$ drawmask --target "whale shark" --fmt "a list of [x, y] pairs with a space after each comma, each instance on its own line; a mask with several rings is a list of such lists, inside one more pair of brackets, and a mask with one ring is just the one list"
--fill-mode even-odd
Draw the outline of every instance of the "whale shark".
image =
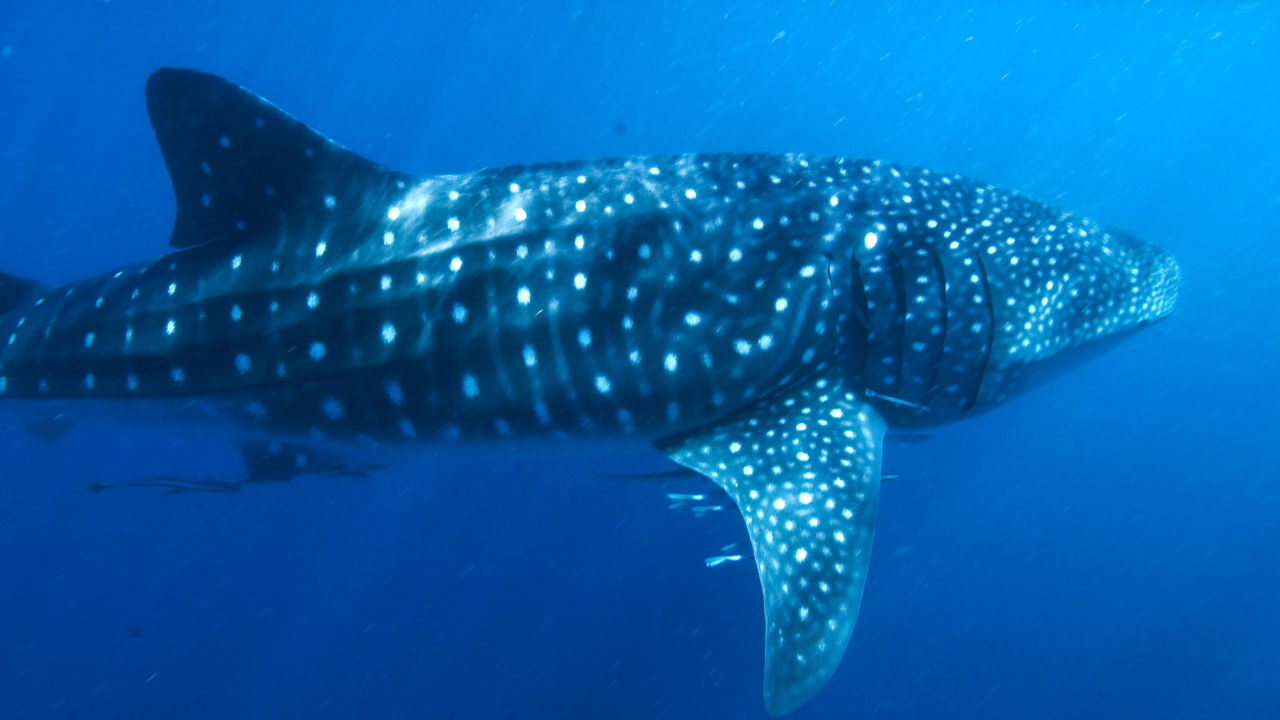
[[[146, 83], [147, 107], [177, 199], [169, 252], [153, 260], [56, 287], [0, 274], [0, 405], [21, 413], [46, 409], [62, 418], [88, 407], [201, 423], [244, 443], [247, 464], [264, 478], [289, 479], [318, 457], [330, 472], [345, 472], [344, 447], [373, 451], [472, 443], [639, 442], [718, 486], [742, 514], [762, 590], [765, 622], [764, 701], [774, 716], [801, 708], [828, 682], [849, 644], [868, 572], [878, 504], [885, 433], [944, 424], [983, 412], [1174, 310], [1180, 275], [1175, 259], [1152, 243], [1026, 196], [964, 177], [880, 161], [792, 154], [720, 153], [543, 163], [427, 177], [389, 169], [347, 150], [253, 93], [212, 74], [165, 67]], [[174, 491], [218, 482], [165, 480]]]

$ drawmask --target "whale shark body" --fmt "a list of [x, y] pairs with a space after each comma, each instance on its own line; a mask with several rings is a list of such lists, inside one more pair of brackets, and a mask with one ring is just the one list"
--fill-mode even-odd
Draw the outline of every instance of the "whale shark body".
[[148, 108], [178, 200], [170, 255], [57, 288], [0, 275], [0, 402], [14, 408], [88, 401], [114, 408], [169, 398], [270, 451], [296, 447], [298, 463], [337, 448], [564, 438], [632, 438], [713, 481], [731, 497], [745, 520], [762, 586], [766, 621], [765, 702], [771, 714], [789, 713], [809, 700], [833, 674], [850, 638], [869, 567], [885, 428], [937, 425], [989, 409], [1093, 340], [1125, 334], [1172, 311], [1180, 277], [1175, 261], [1153, 245], [1006, 190], [950, 175], [874, 161], [773, 154], [697, 154], [534, 165], [424, 178], [381, 167], [334, 144], [259, 97], [218, 77], [189, 70], [161, 69], [147, 83]]

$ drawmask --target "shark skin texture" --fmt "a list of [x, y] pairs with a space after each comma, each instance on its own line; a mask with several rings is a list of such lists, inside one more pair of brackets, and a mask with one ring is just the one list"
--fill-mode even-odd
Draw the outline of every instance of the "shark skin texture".
[[[177, 195], [177, 214], [167, 255], [56, 288], [0, 273], [0, 407], [73, 407], [84, 401], [119, 407], [171, 400], [198, 407], [240, 444], [253, 480], [286, 480], [310, 470], [364, 476], [381, 465], [347, 465], [340, 449], [585, 438], [639, 440], [724, 489], [745, 520], [765, 599], [765, 707], [775, 716], [797, 710], [833, 675], [853, 632], [871, 556], [885, 431], [948, 423], [990, 409], [1034, 381], [1171, 313], [1181, 279], [1175, 259], [1154, 245], [1012, 192], [961, 177], [877, 161], [787, 154], [695, 154], [539, 164], [423, 177], [387, 169], [346, 150], [247, 90], [210, 74], [166, 67], [147, 82], [147, 107]], [[172, 492], [223, 483], [164, 479]]]

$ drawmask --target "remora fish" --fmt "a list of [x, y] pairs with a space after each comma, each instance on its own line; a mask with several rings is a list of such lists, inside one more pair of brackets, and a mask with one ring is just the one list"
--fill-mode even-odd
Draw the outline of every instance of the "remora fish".
[[428, 177], [388, 170], [345, 150], [262, 99], [213, 75], [163, 68], [148, 81], [146, 102], [178, 199], [170, 255], [54, 289], [7, 275], [0, 279], [0, 398], [13, 405], [176, 398], [215, 414], [251, 442], [334, 448], [349, 440], [386, 446], [453, 440], [633, 436], [721, 486], [743, 513], [762, 585], [766, 620], [765, 701], [771, 714], [790, 713], [810, 699], [832, 675], [850, 638], [867, 574], [879, 492], [882, 439], [887, 426], [908, 428], [951, 421], [997, 405], [1045, 366], [1096, 339], [1127, 333], [1172, 311], [1180, 279], [1175, 260], [1151, 244], [1005, 190], [958, 177], [878, 162], [798, 155], [714, 154], [555, 163]]

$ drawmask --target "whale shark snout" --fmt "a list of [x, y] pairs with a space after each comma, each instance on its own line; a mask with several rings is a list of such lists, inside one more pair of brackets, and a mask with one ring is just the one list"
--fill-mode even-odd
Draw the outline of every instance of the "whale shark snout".
[[1173, 312], [1179, 295], [1181, 283], [1181, 269], [1176, 259], [1172, 254], [1153, 244], [1144, 243], [1151, 250], [1150, 259], [1139, 270], [1139, 275], [1144, 279], [1142, 292], [1149, 300], [1150, 306], [1142, 322], [1149, 323], [1166, 318]]

